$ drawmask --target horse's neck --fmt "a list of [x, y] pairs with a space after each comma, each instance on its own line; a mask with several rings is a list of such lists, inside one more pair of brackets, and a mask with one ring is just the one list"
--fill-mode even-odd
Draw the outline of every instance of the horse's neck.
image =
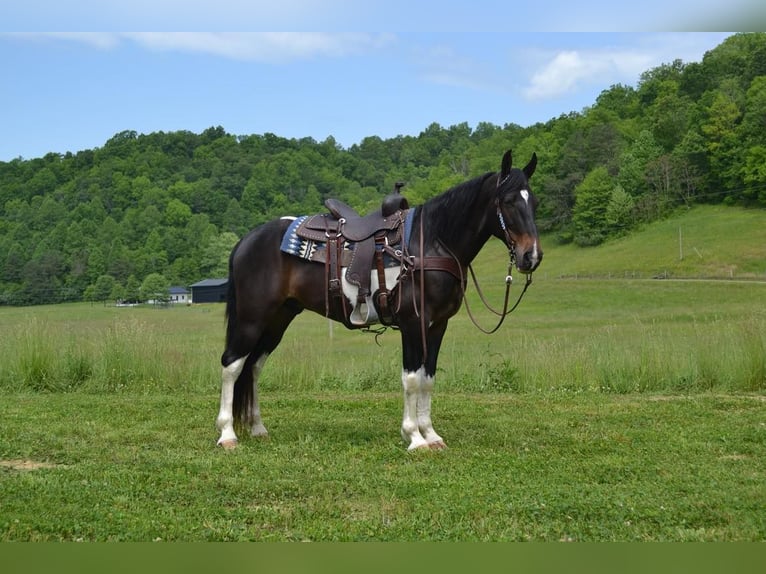
[[450, 218], [449, 225], [459, 232], [436, 237], [437, 242], [446, 247], [450, 255], [454, 255], [463, 266], [467, 266], [472, 262], [489, 239], [495, 232], [493, 228], [496, 224], [495, 217], [496, 211], [493, 192], [496, 178], [491, 175], [475, 193], [471, 208]]

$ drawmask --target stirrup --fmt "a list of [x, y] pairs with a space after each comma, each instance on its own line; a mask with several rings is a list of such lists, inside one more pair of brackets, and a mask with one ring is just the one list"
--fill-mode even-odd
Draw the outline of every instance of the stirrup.
[[349, 317], [350, 323], [356, 326], [363, 326], [368, 325], [378, 318], [374, 310], [373, 306], [369, 305], [367, 301], [356, 304]]

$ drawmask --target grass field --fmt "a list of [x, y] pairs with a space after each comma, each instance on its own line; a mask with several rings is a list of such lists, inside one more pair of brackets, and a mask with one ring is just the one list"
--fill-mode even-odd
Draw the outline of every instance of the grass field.
[[763, 397], [713, 394], [682, 396], [609, 395], [601, 393], [529, 395], [444, 393], [438, 396], [436, 416], [451, 448], [441, 453], [406, 453], [397, 436], [401, 404], [397, 393], [290, 393], [276, 392], [265, 396], [264, 405], [273, 438], [267, 441], [245, 440], [234, 453], [215, 448], [212, 421], [217, 406], [213, 397], [52, 394], [44, 398], [26, 395], [3, 403], [0, 534], [2, 540], [254, 540], [258, 541], [401, 540], [679, 540], [762, 540], [766, 538], [765, 503], [766, 458]]
[[[717, 262], [685, 271], [685, 276], [730, 276], [744, 281], [676, 281], [678, 269], [667, 270], [671, 280], [649, 279], [669, 265], [647, 263], [646, 245], [656, 245], [671, 231], [683, 225], [689, 238], [718, 208], [706, 208], [591, 251], [547, 245], [543, 264], [519, 309], [496, 335], [484, 336], [472, 326], [463, 310], [451, 323], [441, 353], [434, 399], [434, 423], [451, 448], [442, 453], [408, 453], [398, 434], [401, 414], [399, 334], [387, 330], [376, 346], [373, 335], [347, 331], [315, 315], [300, 315], [262, 374], [262, 408], [270, 440], [243, 440], [239, 449], [228, 453], [214, 447], [223, 331], [223, 306], [206, 305], [165, 309], [108, 307], [86, 304], [0, 309], [0, 540], [766, 540], [766, 284], [757, 281], [766, 257], [750, 244], [735, 272], [719, 263], [734, 250], [737, 229], [763, 230], [752, 221], [753, 212], [734, 212], [717, 243], [693, 239], [696, 250]], [[476, 268], [491, 300], [500, 302], [505, 272], [502, 246], [495, 244], [483, 252]], [[472, 303], [486, 325], [494, 319]]]

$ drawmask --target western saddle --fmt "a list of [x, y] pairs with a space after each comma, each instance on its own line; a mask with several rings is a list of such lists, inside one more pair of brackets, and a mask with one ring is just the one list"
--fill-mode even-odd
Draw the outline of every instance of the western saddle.
[[[401, 256], [404, 250], [403, 224], [409, 207], [407, 199], [400, 194], [401, 183], [397, 183], [394, 192], [385, 197], [379, 209], [363, 217], [358, 212], [338, 199], [326, 199], [325, 204], [329, 212], [308, 217], [296, 228], [296, 236], [326, 245], [324, 250], [317, 250], [313, 259], [325, 262], [327, 279], [326, 311], [329, 316], [330, 299], [334, 297], [340, 299], [344, 315], [351, 325], [359, 327], [369, 325], [376, 317], [384, 324], [390, 325], [393, 321], [393, 313], [390, 307], [390, 291], [386, 285], [384, 254]], [[358, 287], [357, 299], [350, 314], [342, 290], [341, 272], [343, 267], [347, 268], [345, 278], [349, 283]], [[371, 277], [372, 272], [377, 272], [379, 288], [375, 295], [376, 310], [372, 304]], [[399, 251], [392, 248], [401, 244]]]

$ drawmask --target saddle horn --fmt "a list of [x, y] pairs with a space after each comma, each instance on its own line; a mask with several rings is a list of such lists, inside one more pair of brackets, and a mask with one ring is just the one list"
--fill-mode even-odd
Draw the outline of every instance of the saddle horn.
[[401, 189], [406, 185], [405, 182], [396, 182], [394, 185], [394, 191], [383, 199], [381, 207], [382, 215], [385, 218], [389, 217], [400, 210], [405, 210], [409, 208], [408, 200], [401, 194]]

